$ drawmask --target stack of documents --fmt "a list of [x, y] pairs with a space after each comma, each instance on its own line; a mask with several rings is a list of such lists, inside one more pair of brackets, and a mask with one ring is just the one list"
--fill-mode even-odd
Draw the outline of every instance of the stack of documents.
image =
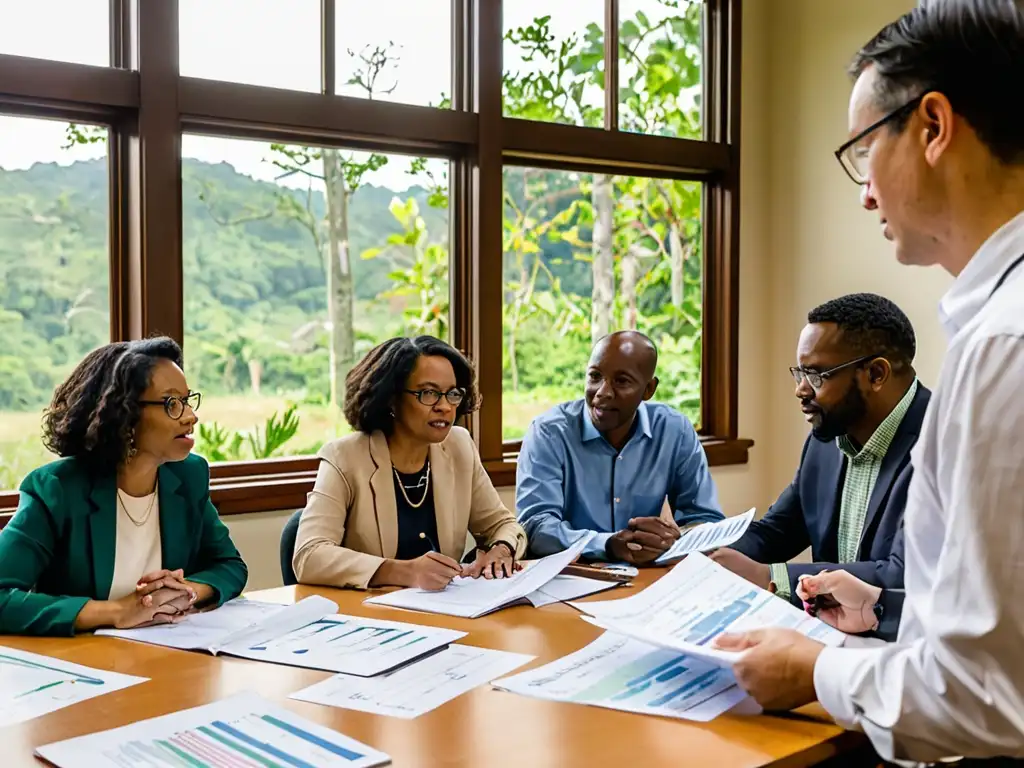
[[299, 717], [252, 694], [241, 694], [224, 700], [121, 727], [39, 747], [34, 754], [61, 768], [122, 768], [126, 766], [148, 766], [152, 768], [184, 768], [188, 766], [298, 766], [370, 768], [391, 763], [389, 756], [353, 739]]
[[[456, 577], [444, 590], [432, 591], [412, 588], [400, 590], [367, 599], [364, 603], [425, 612], [444, 614], [468, 618], [476, 618], [505, 607], [530, 601], [531, 595], [543, 588], [582, 553], [593, 532], [587, 532], [564, 551], [529, 563], [523, 570], [509, 578], [489, 580], [482, 578]], [[536, 598], [543, 602], [544, 594]]]
[[582, 618], [608, 631], [582, 650], [551, 663], [493, 683], [496, 688], [533, 697], [605, 707], [627, 711], [705, 721], [728, 711], [758, 712], [758, 708], [736, 684], [731, 667], [743, 654], [712, 648], [713, 639], [724, 633], [763, 627], [788, 627], [834, 647], [841, 644], [846, 636], [780, 598], [747, 582], [698, 552], [691, 552], [687, 558], [655, 583], [635, 595], [619, 600], [570, 604], [588, 615]]
[[588, 616], [591, 623], [615, 633], [720, 665], [731, 666], [743, 653], [718, 650], [711, 643], [719, 634], [766, 627], [783, 627], [793, 629], [827, 645], [840, 646], [847, 635], [802, 611], [790, 603], [752, 584], [699, 553], [693, 553], [661, 579], [637, 594], [621, 600], [571, 604]]
[[743, 536], [753, 519], [757, 508], [751, 508], [745, 513], [714, 523], [706, 523], [688, 530], [665, 552], [656, 559], [656, 565], [667, 565], [677, 561], [694, 552], [707, 552], [733, 544]]
[[432, 653], [465, 636], [466, 632], [336, 614], [337, 604], [322, 597], [312, 595], [290, 606], [239, 599], [233, 600], [214, 610], [190, 616], [178, 624], [127, 630], [99, 630], [99, 634], [185, 650], [196, 650], [254, 660], [368, 677], [383, 673]]

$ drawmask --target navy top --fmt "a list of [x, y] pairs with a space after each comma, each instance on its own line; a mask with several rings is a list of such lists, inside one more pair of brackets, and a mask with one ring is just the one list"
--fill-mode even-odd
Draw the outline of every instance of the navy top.
[[434, 501], [428, 461], [420, 471], [410, 474], [401, 473], [393, 469], [398, 522], [398, 534], [396, 560], [409, 560], [417, 558], [432, 550], [437, 551], [437, 528]]

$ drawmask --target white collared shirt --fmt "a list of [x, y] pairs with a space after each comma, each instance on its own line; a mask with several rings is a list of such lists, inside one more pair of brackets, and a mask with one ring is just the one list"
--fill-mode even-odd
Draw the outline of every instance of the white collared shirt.
[[821, 704], [844, 727], [864, 731], [883, 759], [928, 762], [951, 756], [1024, 756], [1024, 262], [1011, 267], [1024, 253], [1024, 216], [1023, 212], [996, 232], [976, 253], [941, 302], [940, 317], [950, 341], [912, 459], [914, 470], [905, 513], [905, 603], [897, 642], [880, 648], [831, 648], [823, 651], [815, 666], [814, 683]]

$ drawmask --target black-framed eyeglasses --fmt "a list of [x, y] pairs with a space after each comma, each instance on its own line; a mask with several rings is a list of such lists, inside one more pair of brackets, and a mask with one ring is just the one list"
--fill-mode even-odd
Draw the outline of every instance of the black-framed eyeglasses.
[[798, 367], [790, 367], [789, 369], [795, 381], [799, 386], [805, 379], [814, 390], [819, 390], [823, 385], [825, 380], [833, 376], [838, 372], [855, 365], [861, 365], [865, 362], [876, 359], [881, 356], [876, 354], [867, 355], [854, 359], [820, 372], [808, 370]]
[[406, 390], [407, 393], [415, 396], [421, 404], [429, 406], [434, 406], [444, 397], [450, 405], [457, 407], [462, 403], [466, 396], [465, 390], [461, 388], [453, 388], [444, 393], [436, 389]]
[[142, 400], [138, 401], [141, 405], [152, 406], [162, 406], [169, 417], [173, 419], [179, 419], [184, 413], [186, 405], [194, 412], [199, 410], [202, 397], [200, 392], [190, 392], [187, 396], [183, 397], [173, 396], [168, 396], [161, 400], [152, 401]]
[[909, 113], [918, 106], [926, 94], [921, 94], [900, 107], [890, 112], [846, 142], [836, 150], [834, 154], [848, 176], [858, 185], [863, 185], [867, 180], [867, 162], [869, 145], [863, 140], [877, 130], [891, 121], [901, 118]]

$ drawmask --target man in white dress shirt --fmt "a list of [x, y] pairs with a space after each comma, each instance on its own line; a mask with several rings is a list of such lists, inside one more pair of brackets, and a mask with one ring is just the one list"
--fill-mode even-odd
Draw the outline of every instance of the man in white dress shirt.
[[939, 307], [949, 346], [912, 460], [915, 467], [905, 514], [905, 602], [897, 641], [881, 647], [829, 648], [790, 631], [765, 630], [724, 638], [719, 645], [749, 651], [735, 669], [739, 682], [767, 709], [789, 709], [817, 699], [842, 726], [864, 732], [883, 760], [927, 763], [959, 756], [978, 759], [1002, 757], [1001, 766], [1024, 757], [1024, 213], [1024, 0], [933, 0], [883, 29], [855, 58], [849, 118], [852, 139], [837, 152], [845, 170], [862, 188], [862, 204], [878, 215], [885, 236], [894, 243], [898, 261], [908, 265], [940, 265], [956, 278]]

